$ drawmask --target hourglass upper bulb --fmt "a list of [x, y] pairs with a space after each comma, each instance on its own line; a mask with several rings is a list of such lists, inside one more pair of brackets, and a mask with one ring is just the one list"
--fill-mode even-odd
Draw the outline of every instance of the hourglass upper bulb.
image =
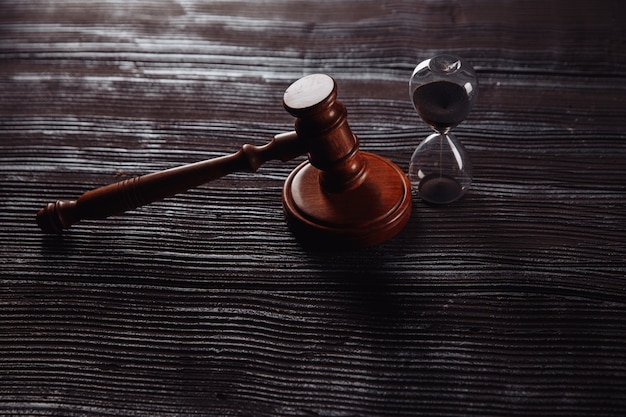
[[478, 94], [478, 84], [475, 70], [462, 58], [451, 55], [439, 55], [421, 62], [416, 66], [409, 83], [410, 94], [414, 107], [420, 116], [432, 129], [441, 133], [445, 133], [459, 124], [466, 118]]

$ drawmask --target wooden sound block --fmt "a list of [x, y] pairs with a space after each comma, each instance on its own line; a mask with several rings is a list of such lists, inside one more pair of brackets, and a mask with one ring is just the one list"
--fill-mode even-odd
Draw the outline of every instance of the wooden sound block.
[[396, 235], [407, 223], [411, 215], [412, 199], [410, 182], [402, 170], [390, 160], [369, 152], [360, 152], [361, 159], [366, 166], [366, 172], [361, 182], [354, 187], [340, 192], [331, 192], [321, 185], [320, 175], [322, 171], [312, 166], [310, 162], [303, 163], [293, 171], [286, 181], [283, 189], [282, 200], [288, 223], [293, 232], [304, 244], [320, 247], [362, 248], [376, 245]]

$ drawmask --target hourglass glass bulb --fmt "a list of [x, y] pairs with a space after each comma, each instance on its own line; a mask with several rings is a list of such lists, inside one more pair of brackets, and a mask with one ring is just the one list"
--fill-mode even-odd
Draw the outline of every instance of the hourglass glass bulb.
[[421, 118], [437, 132], [446, 132], [461, 123], [467, 116], [476, 99], [478, 91], [477, 76], [472, 67], [462, 58], [451, 55], [438, 55], [417, 65], [411, 77], [409, 84], [410, 92], [413, 104]]
[[460, 198], [470, 186], [472, 179], [472, 168], [470, 160], [463, 146], [450, 131], [466, 118], [477, 96], [478, 90], [477, 77], [472, 67], [460, 57], [449, 55], [440, 55], [424, 61], [416, 66], [409, 83], [411, 97], [415, 108], [422, 119], [436, 132], [424, 140], [414, 152], [409, 169], [409, 176], [413, 188], [425, 201], [436, 204], [448, 204]]
[[416, 149], [411, 159], [409, 170], [409, 177], [413, 188], [424, 201], [435, 204], [449, 204], [460, 198], [470, 187], [472, 180], [472, 168], [471, 161], [462, 145], [453, 134], [449, 133], [433, 133], [422, 142]]

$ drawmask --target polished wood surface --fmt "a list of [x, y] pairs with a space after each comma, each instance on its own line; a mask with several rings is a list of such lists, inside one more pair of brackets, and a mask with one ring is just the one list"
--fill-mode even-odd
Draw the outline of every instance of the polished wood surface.
[[[622, 1], [278, 1], [6, 1], [0, 6], [0, 415], [123, 416], [624, 416], [626, 409], [626, 44]], [[73, 198], [93, 188], [136, 176], [235, 152], [245, 143], [259, 146], [278, 133], [293, 129], [293, 118], [281, 108], [284, 89], [303, 74], [324, 73], [334, 76], [362, 150], [389, 158], [406, 171], [414, 147], [430, 132], [415, 113], [408, 96], [408, 80], [415, 64], [441, 51], [462, 55], [477, 69], [481, 90], [474, 109], [455, 131], [473, 159], [474, 183], [464, 199], [447, 207], [428, 206], [414, 196], [412, 217], [402, 232], [386, 243], [365, 250], [318, 252], [301, 246], [289, 230], [281, 207], [282, 184], [301, 161], [265, 163], [256, 173], [236, 173], [180, 195], [105, 221], [80, 222], [61, 237], [42, 235], [33, 218], [45, 202]]]

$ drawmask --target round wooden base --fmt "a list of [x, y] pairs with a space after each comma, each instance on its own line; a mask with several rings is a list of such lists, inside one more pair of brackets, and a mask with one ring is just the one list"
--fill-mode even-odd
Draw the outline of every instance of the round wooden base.
[[297, 167], [287, 179], [283, 189], [283, 205], [289, 225], [297, 238], [307, 245], [322, 248], [330, 247], [357, 248], [368, 247], [381, 243], [397, 234], [407, 223], [411, 214], [412, 202], [410, 181], [401, 169], [392, 162], [375, 154], [360, 152], [362, 157], [367, 166], [367, 175], [362, 183], [351, 189], [340, 192], [328, 192], [320, 186], [320, 175], [321, 171], [306, 162]]

